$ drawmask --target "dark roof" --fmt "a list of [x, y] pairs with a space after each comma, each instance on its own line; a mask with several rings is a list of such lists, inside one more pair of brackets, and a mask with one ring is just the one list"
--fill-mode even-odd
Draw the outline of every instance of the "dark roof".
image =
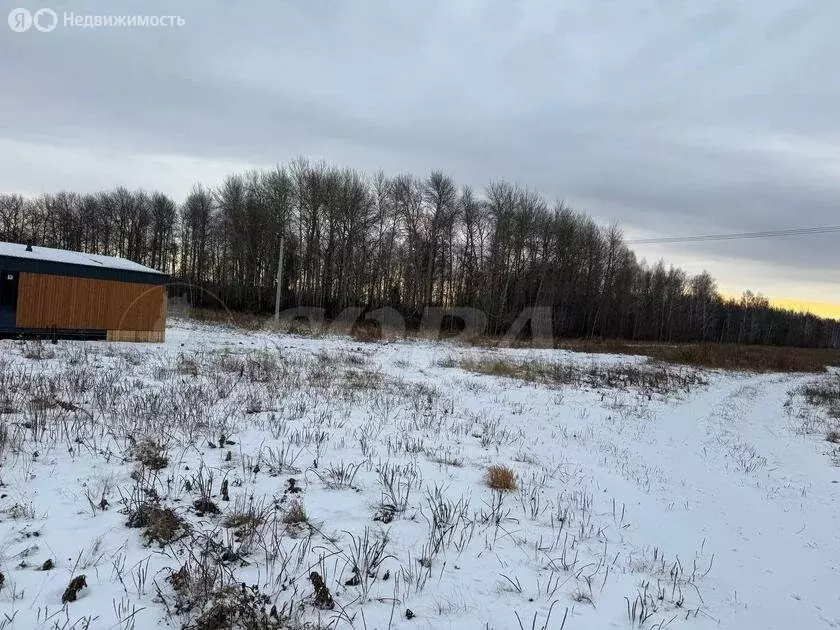
[[90, 254], [80, 252], [35, 246], [29, 247], [23, 244], [0, 242], [0, 270], [93, 278], [152, 284], [165, 284], [169, 276], [154, 269], [123, 258]]

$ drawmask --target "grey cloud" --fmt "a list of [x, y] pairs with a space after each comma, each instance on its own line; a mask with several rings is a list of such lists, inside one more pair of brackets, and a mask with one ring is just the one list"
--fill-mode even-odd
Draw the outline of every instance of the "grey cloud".
[[[422, 173], [439, 166], [464, 182], [481, 188], [492, 177], [506, 177], [557, 198], [582, 201], [599, 219], [619, 219], [627, 228], [669, 234], [739, 231], [836, 223], [840, 159], [828, 149], [839, 139], [840, 85], [833, 79], [840, 50], [834, 31], [840, 20], [840, 4], [820, 0], [584, 1], [524, 0], [518, 3], [265, 1], [238, 4], [192, 0], [179, 2], [63, 1], [60, 10], [84, 14], [179, 14], [187, 20], [183, 29], [58, 29], [51, 34], [0, 32], [0, 139], [102, 149], [132, 154], [173, 154], [227, 162], [272, 164], [306, 152], [361, 168]], [[802, 271], [819, 266], [828, 278], [836, 245], [830, 237], [781, 242], [739, 242], [737, 255], [730, 244], [711, 243], [684, 248], [701, 257], [731, 256], [734, 274], [740, 258]]]

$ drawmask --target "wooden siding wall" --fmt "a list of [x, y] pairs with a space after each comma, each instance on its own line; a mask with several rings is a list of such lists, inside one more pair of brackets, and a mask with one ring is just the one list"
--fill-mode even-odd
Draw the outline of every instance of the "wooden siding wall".
[[165, 286], [83, 278], [27, 273], [20, 273], [16, 322], [18, 328], [48, 328], [123, 331], [163, 331], [165, 327], [167, 298]]
[[165, 331], [136, 331], [112, 330], [107, 332], [106, 339], [112, 342], [134, 342], [157, 343], [163, 343], [165, 340]]

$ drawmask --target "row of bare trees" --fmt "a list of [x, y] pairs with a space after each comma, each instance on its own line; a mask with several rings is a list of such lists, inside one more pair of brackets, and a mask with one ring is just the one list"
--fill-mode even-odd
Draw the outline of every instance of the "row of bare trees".
[[534, 192], [503, 181], [494, 181], [480, 195], [437, 170], [421, 180], [410, 175], [365, 174], [301, 159], [271, 170], [231, 175], [215, 188], [196, 186], [180, 206], [164, 194], [119, 189], [92, 194], [60, 193], [27, 198], [12, 194], [0, 195], [0, 239], [126, 257], [170, 273], [176, 281], [205, 288], [209, 293], [190, 292], [191, 299], [199, 301], [212, 293], [231, 308], [259, 312], [273, 310], [279, 265], [283, 306], [317, 306], [333, 316], [348, 306], [393, 307], [417, 323], [425, 305], [468, 306], [482, 310], [489, 318], [491, 332], [504, 332], [527, 307], [550, 307], [553, 334], [568, 337], [592, 336], [665, 341], [710, 341], [825, 346], [840, 344], [838, 323], [803, 314], [771, 308], [765, 299], [746, 292], [740, 300], [723, 299], [708, 273], [691, 277], [679, 268], [641, 263], [624, 242], [618, 225], [602, 226], [563, 203], [552, 204]]

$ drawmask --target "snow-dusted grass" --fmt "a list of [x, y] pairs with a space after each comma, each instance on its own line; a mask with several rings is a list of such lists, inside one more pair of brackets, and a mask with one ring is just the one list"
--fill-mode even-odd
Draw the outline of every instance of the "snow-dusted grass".
[[479, 349], [421, 341], [370, 343], [330, 336], [314, 339], [176, 320], [163, 346], [70, 342], [54, 345], [0, 341], [0, 628], [247, 628], [251, 630], [278, 628], [743, 628], [840, 627], [840, 483], [825, 436], [810, 435], [802, 426], [827, 416], [799, 393], [815, 376], [726, 374], [647, 362], [641, 357], [580, 354], [563, 350]]
[[794, 414], [796, 430], [806, 435], [822, 436], [829, 445], [830, 454], [835, 466], [840, 466], [840, 370], [832, 369], [827, 375], [816, 379], [812, 379], [800, 388], [792, 391], [788, 406]]

